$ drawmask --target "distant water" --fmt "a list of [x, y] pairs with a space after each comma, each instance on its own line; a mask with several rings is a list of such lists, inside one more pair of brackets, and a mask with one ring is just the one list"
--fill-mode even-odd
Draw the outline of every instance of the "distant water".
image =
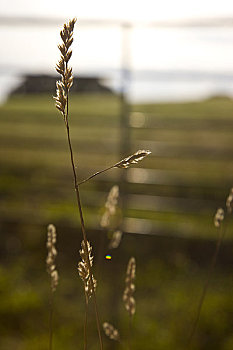
[[[233, 96], [233, 28], [229, 27], [175, 28], [152, 28], [138, 27], [125, 34], [122, 41], [122, 30], [117, 27], [98, 27], [78, 26], [75, 32], [73, 50], [72, 65], [76, 75], [92, 75], [104, 78], [105, 83], [117, 91], [125, 89], [130, 100], [143, 102], [160, 101], [183, 101], [203, 98], [215, 95], [224, 95]], [[58, 57], [59, 27], [55, 26], [43, 27], [18, 27], [0, 26], [1, 46], [7, 48], [0, 53], [0, 101], [4, 101], [11, 89], [21, 83], [23, 74], [55, 74], [54, 67]]]
[[[233, 72], [226, 73], [191, 71], [174, 71], [168, 70], [166, 71], [138, 71], [129, 73], [129, 77], [125, 84], [125, 89], [129, 99], [133, 102], [159, 102], [186, 101], [197, 100], [214, 96], [226, 96], [233, 97]], [[118, 91], [121, 89], [121, 84], [119, 80], [115, 79], [108, 85]]]
[[[215, 77], [207, 77], [204, 75], [198, 79], [192, 76], [192, 77], [184, 79], [182, 74], [177, 74], [176, 80], [174, 77], [163, 79], [163, 78], [151, 80], [136, 78], [132, 78], [124, 83], [124, 88], [127, 98], [132, 102], [140, 102], [144, 103], [148, 102], [161, 102], [186, 101], [197, 100], [213, 96], [220, 95], [228, 96], [233, 98], [233, 80], [232, 73], [230, 74], [228, 79], [225, 74]], [[4, 103], [11, 91], [22, 83], [24, 77], [17, 75], [2, 75], [0, 78], [0, 103]], [[118, 92], [122, 90], [121, 80], [113, 77], [112, 79], [104, 79], [103, 84], [113, 89], [113, 91]], [[95, 75], [99, 73], [98, 72], [94, 72]]]

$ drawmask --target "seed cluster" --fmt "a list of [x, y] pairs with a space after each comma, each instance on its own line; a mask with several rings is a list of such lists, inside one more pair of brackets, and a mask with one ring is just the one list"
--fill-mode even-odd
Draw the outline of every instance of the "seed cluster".
[[46, 261], [47, 267], [47, 271], [51, 278], [51, 289], [54, 293], [58, 284], [58, 280], [59, 278], [57, 270], [56, 271], [55, 259], [57, 255], [57, 251], [55, 247], [56, 241], [56, 229], [54, 225], [50, 224], [47, 229], [48, 229], [47, 236], [47, 244], [46, 244], [48, 251], [48, 253]]
[[231, 188], [229, 195], [227, 198], [226, 203], [227, 210], [230, 215], [232, 213], [233, 205], [233, 188]]
[[216, 213], [214, 219], [214, 223], [215, 227], [219, 228], [221, 225], [221, 223], [224, 219], [224, 210], [221, 208], [219, 208]]
[[127, 168], [133, 164], [136, 164], [144, 158], [150, 154], [151, 154], [151, 151], [147, 150], [138, 150], [138, 151], [134, 153], [134, 154], [127, 157], [122, 160], [114, 165], [114, 167], [121, 168]]
[[106, 228], [109, 227], [111, 217], [115, 214], [118, 201], [119, 193], [119, 187], [116, 185], [114, 185], [111, 189], [108, 195], [107, 200], [105, 204], [105, 211], [101, 219], [100, 224], [102, 228]]
[[133, 295], [135, 291], [135, 286], [134, 282], [136, 275], [136, 261], [134, 257], [131, 257], [128, 263], [126, 275], [125, 284], [126, 284], [125, 289], [123, 295], [123, 299], [125, 306], [125, 307], [128, 312], [130, 316], [133, 316], [136, 310], [136, 303], [134, 298]]
[[105, 322], [104, 324], [103, 322], [103, 328], [106, 335], [107, 336], [111, 339], [117, 341], [121, 340], [120, 339], [119, 333], [117, 329], [109, 323]]
[[60, 33], [62, 41], [62, 45], [58, 45], [61, 55], [60, 59], [56, 66], [56, 70], [61, 76], [61, 80], [56, 82], [56, 96], [54, 97], [55, 101], [56, 108], [60, 111], [65, 119], [67, 118], [65, 110], [67, 105], [68, 93], [73, 83], [72, 68], [68, 68], [68, 63], [72, 55], [72, 52], [70, 48], [73, 41], [73, 31], [76, 20], [75, 18], [71, 20], [66, 24], [64, 24], [63, 28]]
[[109, 248], [111, 249], [115, 249], [118, 248], [118, 247], [120, 243], [122, 238], [122, 233], [123, 235], [122, 231], [118, 230], [114, 232], [112, 236], [111, 240], [109, 244]]
[[[97, 282], [92, 275], [92, 282], [94, 283], [91, 283], [91, 272], [89, 266], [90, 263], [91, 268], [93, 264], [93, 256], [91, 255], [92, 251], [92, 248], [89, 242], [87, 240], [87, 246], [88, 250], [86, 250], [86, 246], [84, 240], [83, 240], [81, 244], [81, 249], [79, 252], [81, 257], [81, 261], [78, 264], [78, 270], [80, 278], [83, 280], [84, 284], [85, 293], [86, 299], [86, 303], [90, 299], [96, 289], [97, 283]], [[93, 285], [94, 287], [94, 292], [93, 289]], [[89, 259], [89, 263], [88, 262]]]

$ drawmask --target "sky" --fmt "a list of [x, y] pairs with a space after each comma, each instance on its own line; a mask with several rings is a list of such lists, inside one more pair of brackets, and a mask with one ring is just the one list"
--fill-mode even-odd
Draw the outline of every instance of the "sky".
[[0, 10], [1, 16], [7, 15], [10, 16], [27, 16], [66, 17], [76, 17], [80, 19], [118, 19], [144, 21], [152, 21], [186, 19], [202, 18], [211, 17], [233, 16], [233, 0], [197, 0], [193, 1], [189, 0], [145, 0], [141, 1], [133, 0], [87, 0], [83, 1], [77, 0], [42, 0], [38, 1], [28, 0], [0, 0]]
[[[0, 0], [0, 17], [19, 17], [59, 19], [58, 25], [48, 26], [21, 26], [0, 24], [1, 47], [3, 47], [0, 58], [0, 85], [10, 87], [20, 81], [21, 74], [33, 74], [37, 73], [54, 74], [54, 67], [57, 61], [58, 53], [57, 44], [60, 40], [59, 31], [62, 25], [67, 19], [76, 17], [78, 21], [75, 28], [73, 50], [72, 65], [76, 75], [91, 74], [109, 78], [117, 86], [119, 78], [114, 78], [113, 72], [122, 68], [122, 33], [120, 27], [100, 26], [88, 26], [81, 20], [124, 20], [137, 24], [130, 31], [127, 49], [128, 53], [129, 67], [131, 71], [148, 70], [147, 74], [140, 83], [137, 94], [142, 96], [142, 91], [151, 90], [156, 91], [156, 95], [167, 95], [170, 88], [170, 96], [184, 95], [188, 90], [187, 77], [181, 78], [183, 84], [177, 92], [177, 79], [172, 83], [151, 75], [151, 71], [163, 72], [172, 71], [182, 71], [201, 72], [212, 74], [233, 76], [233, 27], [177, 28], [147, 27], [143, 25], [148, 22], [191, 21], [196, 19], [233, 18], [233, 0], [159, 0], [145, 0], [141, 1], [133, 0], [43, 0]], [[197, 84], [191, 76], [190, 95], [203, 90], [208, 94], [216, 91], [233, 93], [233, 82], [223, 78], [201, 78], [202, 82]], [[152, 88], [151, 84], [153, 79], [158, 82], [158, 86]], [[132, 89], [137, 85], [131, 84]]]

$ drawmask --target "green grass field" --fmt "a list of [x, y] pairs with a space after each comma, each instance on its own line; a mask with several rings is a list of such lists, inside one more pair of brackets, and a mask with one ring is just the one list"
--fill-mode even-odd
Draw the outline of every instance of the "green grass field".
[[[133, 254], [137, 261], [136, 299], [137, 309], [133, 329], [134, 333], [133, 349], [160, 350], [187, 350], [185, 342], [192, 323], [218, 234], [213, 225], [213, 217], [217, 208], [225, 205], [225, 200], [233, 183], [233, 101], [226, 98], [217, 98], [199, 102], [138, 105], [130, 106], [129, 127], [130, 141], [128, 145], [132, 153], [139, 149], [150, 149], [153, 153], [136, 166], [127, 171], [127, 184], [125, 193], [121, 193], [121, 204], [124, 208], [124, 235], [122, 244], [112, 255], [112, 261], [102, 260], [102, 271], [98, 279], [98, 296], [102, 321], [113, 322], [127, 340], [128, 319], [121, 302], [127, 261]], [[0, 324], [0, 350], [43, 350], [48, 348], [48, 296], [49, 282], [45, 267], [46, 245], [46, 225], [53, 222], [58, 228], [58, 269], [61, 276], [56, 298], [54, 350], [82, 348], [84, 301], [81, 282], [77, 275], [78, 252], [81, 238], [73, 188], [71, 169], [63, 120], [55, 108], [52, 96], [16, 96], [0, 107], [0, 210], [1, 214], [0, 318], [5, 321]], [[120, 127], [120, 100], [117, 96], [91, 95], [72, 95], [70, 101], [70, 126], [79, 180], [118, 161], [122, 142], [122, 131]], [[194, 350], [231, 350], [233, 346], [232, 329], [233, 325], [232, 272], [233, 223], [231, 218], [228, 223], [227, 234], [209, 290], [197, 333], [190, 348]], [[105, 244], [104, 253], [108, 253], [106, 234], [100, 231], [99, 221], [102, 213], [107, 194], [113, 184], [120, 183], [123, 170], [114, 169], [81, 186], [81, 194], [88, 233], [94, 246], [94, 254], [97, 260], [100, 237], [104, 234]], [[90, 310], [89, 349], [98, 349], [97, 337], [93, 315]], [[113, 343], [105, 339], [105, 350], [114, 349]]]

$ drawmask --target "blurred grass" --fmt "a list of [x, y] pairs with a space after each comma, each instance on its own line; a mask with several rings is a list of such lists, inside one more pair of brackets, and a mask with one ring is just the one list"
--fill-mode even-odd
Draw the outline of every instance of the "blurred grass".
[[[123, 336], [127, 337], [128, 320], [121, 301], [124, 284], [124, 276], [128, 259], [133, 254], [137, 261], [137, 311], [134, 323], [133, 349], [185, 349], [185, 340], [190, 329], [218, 233], [213, 227], [213, 216], [217, 207], [222, 206], [232, 184], [233, 162], [233, 101], [224, 97], [193, 103], [137, 105], [131, 106], [130, 126], [132, 152], [140, 148], [151, 149], [153, 154], [137, 166], [128, 171], [128, 194], [123, 197], [127, 201], [125, 226], [128, 230], [119, 249], [112, 253], [112, 261], [102, 261], [102, 271], [98, 279], [98, 297], [103, 321], [113, 322]], [[76, 209], [66, 137], [62, 118], [55, 109], [53, 100], [47, 96], [15, 96], [0, 108], [0, 226], [2, 237], [0, 247], [1, 258], [0, 275], [0, 317], [5, 321], [0, 324], [0, 350], [48, 349], [48, 295], [49, 281], [45, 269], [45, 247], [46, 225], [52, 221], [58, 227], [58, 268], [61, 278], [56, 298], [55, 327], [55, 350], [82, 348], [83, 318], [84, 311], [82, 285], [77, 275], [78, 252], [81, 236]], [[73, 96], [71, 98], [71, 131], [80, 179], [119, 160], [121, 134], [119, 117], [121, 104], [117, 96], [90, 95]], [[233, 342], [232, 331], [233, 324], [232, 279], [232, 219], [227, 234], [227, 240], [222, 249], [218, 263], [204, 307], [197, 334], [190, 349], [207, 350], [231, 350]], [[96, 258], [101, 234], [98, 224], [107, 193], [113, 184], [119, 181], [121, 170], [115, 169], [84, 185], [81, 190], [85, 218]], [[94, 315], [90, 311], [89, 349], [97, 349], [97, 336], [95, 328]], [[105, 339], [106, 349], [114, 349], [113, 343]], [[109, 252], [106, 239], [104, 253]], [[135, 233], [148, 233], [153, 235], [135, 235]]]
[[[112, 322], [119, 330], [123, 339], [128, 340], [128, 318], [123, 306], [122, 297], [127, 260], [132, 255], [136, 256], [137, 265], [136, 294], [137, 309], [133, 324], [133, 349], [140, 349], [184, 349], [197, 307], [198, 301], [206, 275], [208, 265], [214, 249], [214, 242], [210, 247], [208, 242], [202, 244], [194, 241], [164, 239], [153, 236], [136, 236], [128, 234], [124, 236], [122, 244], [117, 250], [112, 252], [112, 261], [102, 261], [101, 275], [95, 271], [98, 281], [97, 293], [102, 321]], [[45, 267], [45, 228], [41, 227], [37, 233], [31, 226], [26, 226], [21, 234], [22, 248], [13, 254], [14, 241], [8, 246], [6, 259], [0, 270], [0, 314], [3, 321], [0, 326], [1, 335], [0, 350], [10, 349], [12, 345], [17, 349], [47, 349], [48, 339], [48, 309], [49, 281]], [[76, 229], [65, 231], [63, 227], [58, 227], [58, 255], [57, 264], [60, 276], [60, 282], [55, 297], [55, 349], [63, 349], [66, 345], [70, 350], [82, 347], [84, 299], [82, 291], [83, 285], [77, 274], [78, 250], [80, 233], [77, 238]], [[232, 293], [233, 284], [231, 267], [233, 258], [227, 264], [227, 257], [231, 256], [233, 245], [222, 247], [218, 265], [213, 276], [203, 309], [197, 333], [190, 349], [230, 349], [233, 322], [232, 315], [233, 310]], [[95, 321], [91, 302], [90, 306], [88, 342], [90, 349], [98, 349]], [[97, 260], [99, 233], [89, 231], [89, 236], [94, 248], [94, 255]], [[105, 338], [105, 349], [112, 349], [113, 345], [111, 341]]]
[[[130, 207], [126, 214], [132, 218], [147, 218], [152, 221], [151, 233], [171, 232], [170, 226], [182, 226], [186, 221], [187, 235], [212, 236], [210, 228], [198, 230], [199, 225], [204, 226], [219, 205], [223, 205], [225, 198], [232, 184], [233, 160], [233, 127], [232, 112], [233, 102], [225, 97], [193, 103], [137, 105], [131, 106], [131, 115], [129, 121], [131, 128], [131, 144], [132, 152], [140, 148], [151, 149], [153, 154], [140, 165], [129, 170], [128, 174], [129, 186], [129, 194], [136, 194], [141, 197], [129, 198]], [[73, 192], [70, 186], [71, 176], [67, 145], [62, 118], [55, 110], [53, 100], [47, 96], [14, 96], [0, 108], [0, 164], [1, 168], [0, 179], [1, 194], [0, 207], [6, 220], [16, 217], [24, 222], [26, 217], [46, 225], [50, 216], [53, 221], [59, 219], [74, 222], [73, 203]], [[80, 179], [119, 160], [121, 133], [119, 117], [121, 106], [118, 96], [90, 95], [72, 95], [71, 100], [71, 134], [76, 158], [78, 162]], [[120, 170], [112, 170], [109, 174], [105, 174], [83, 187], [83, 203], [89, 218], [98, 216], [99, 208], [103, 205], [106, 195], [112, 184], [119, 181]], [[161, 231], [155, 230], [158, 223]], [[193, 218], [187, 223], [189, 217]]]

